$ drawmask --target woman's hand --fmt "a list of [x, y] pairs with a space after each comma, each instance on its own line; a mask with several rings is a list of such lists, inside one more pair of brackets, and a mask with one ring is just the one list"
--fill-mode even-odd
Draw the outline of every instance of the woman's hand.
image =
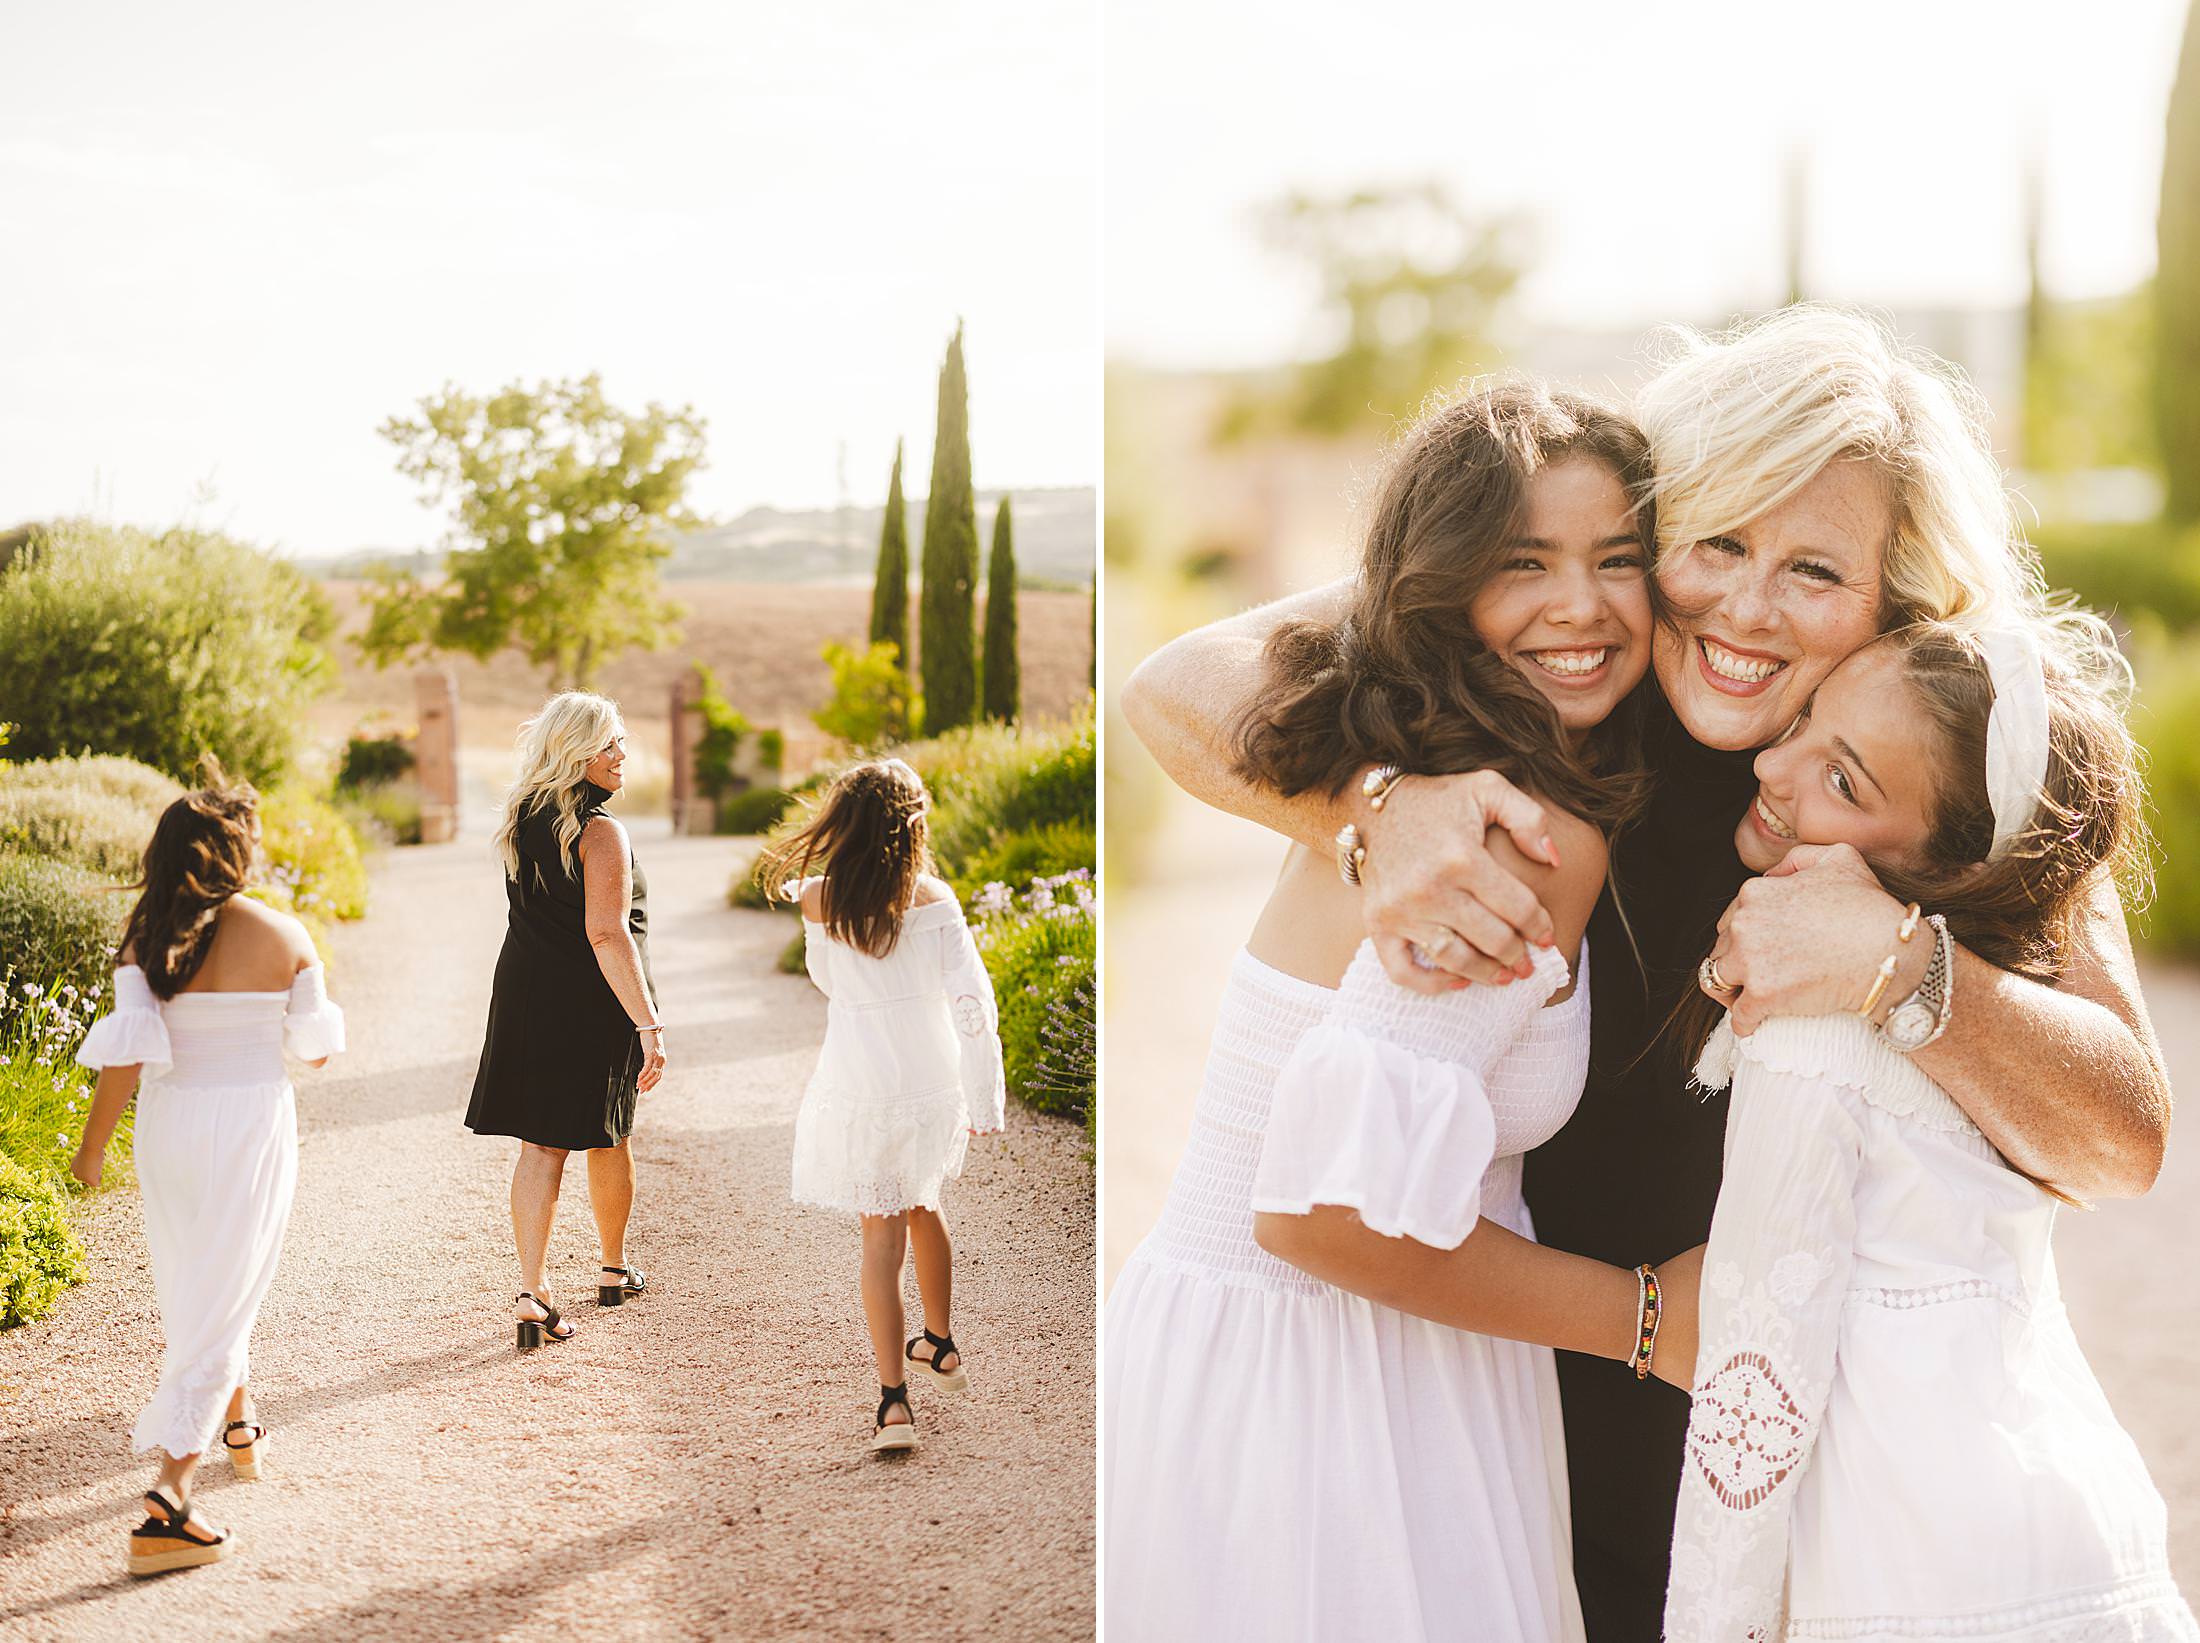
[[1652, 1376], [1685, 1392], [1691, 1391], [1698, 1348], [1701, 1270], [1706, 1246], [1700, 1244], [1657, 1265], [1661, 1299], [1661, 1313], [1651, 1365]]
[[[1367, 853], [1361, 869], [1362, 901], [1367, 930], [1392, 981], [1411, 990], [1432, 995], [1471, 982], [1495, 983], [1533, 973], [1526, 944], [1549, 945], [1556, 939], [1551, 917], [1534, 894], [1491, 856], [1483, 841], [1490, 827], [1503, 828], [1527, 857], [1558, 865], [1542, 808], [1495, 771], [1404, 777], [1392, 788], [1380, 811], [1369, 811], [1359, 823]], [[1409, 944], [1419, 949], [1434, 969], [1415, 963]]]
[[88, 1137], [73, 1153], [69, 1166], [69, 1174], [87, 1190], [96, 1189], [101, 1179], [105, 1148], [92, 1149]]
[[1781, 1016], [1818, 1016], [1854, 1011], [1864, 1003], [1877, 971], [1890, 952], [1898, 953], [1897, 971], [1880, 997], [1884, 1011], [1920, 986], [1934, 943], [1916, 938], [1897, 949], [1896, 932], [1906, 909], [1887, 894], [1855, 848], [1843, 845], [1795, 847], [1763, 877], [1745, 882], [1721, 919], [1713, 954], [1720, 978], [1739, 993], [1730, 1006], [1734, 1031], [1745, 1036], [1766, 1020]]
[[663, 1028], [642, 1029], [640, 1034], [645, 1053], [645, 1064], [638, 1077], [637, 1090], [642, 1093], [650, 1092], [660, 1080], [666, 1065]]

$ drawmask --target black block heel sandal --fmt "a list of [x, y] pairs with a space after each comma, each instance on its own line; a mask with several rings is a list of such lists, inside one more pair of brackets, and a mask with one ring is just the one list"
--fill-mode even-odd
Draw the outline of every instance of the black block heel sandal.
[[[941, 1390], [960, 1391], [968, 1389], [968, 1379], [959, 1351], [951, 1337], [936, 1335], [926, 1329], [919, 1338], [912, 1338], [905, 1347], [905, 1357], [913, 1369]], [[951, 1353], [958, 1357], [958, 1363], [952, 1370], [941, 1371], [935, 1367], [938, 1361]], [[929, 1359], [916, 1357], [915, 1348], [920, 1338], [931, 1344], [933, 1351]]]
[[[251, 1421], [238, 1420], [227, 1423], [222, 1438], [234, 1476], [243, 1481], [257, 1481], [259, 1474], [260, 1447], [266, 1436], [265, 1428]], [[233, 1435], [240, 1431], [248, 1432], [251, 1436], [241, 1444], [235, 1441]]]
[[[881, 1386], [881, 1397], [875, 1417], [875, 1433], [870, 1446], [873, 1452], [907, 1451], [917, 1447], [918, 1440], [913, 1421], [913, 1408], [909, 1402], [906, 1383], [894, 1386]], [[889, 1424], [885, 1420], [887, 1410], [897, 1402], [911, 1413], [911, 1421]]]
[[164, 1488], [146, 1492], [143, 1498], [161, 1515], [148, 1514], [145, 1523], [131, 1533], [127, 1572], [133, 1576], [146, 1576], [221, 1561], [230, 1553], [231, 1541], [227, 1532], [218, 1533], [213, 1540], [202, 1540], [188, 1532], [186, 1526], [192, 1521], [193, 1509], [188, 1503], [172, 1499]]
[[600, 1307], [615, 1307], [621, 1305], [627, 1296], [637, 1296], [646, 1292], [647, 1280], [640, 1267], [604, 1266], [599, 1268], [600, 1273], [618, 1274], [621, 1281], [615, 1284], [599, 1284], [598, 1299]]
[[515, 1301], [529, 1301], [544, 1308], [546, 1316], [540, 1320], [517, 1319], [517, 1347], [522, 1352], [536, 1350], [547, 1342], [560, 1342], [570, 1338], [575, 1331], [569, 1323], [564, 1325], [559, 1311], [532, 1293], [524, 1291], [515, 1296]]

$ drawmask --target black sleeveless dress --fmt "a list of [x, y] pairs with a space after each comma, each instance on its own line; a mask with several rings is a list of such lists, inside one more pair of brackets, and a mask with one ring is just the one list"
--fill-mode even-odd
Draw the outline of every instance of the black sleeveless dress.
[[[614, 1147], [631, 1132], [644, 1054], [640, 1036], [602, 972], [586, 933], [583, 883], [578, 860], [559, 856], [554, 808], [542, 804], [525, 817], [518, 832], [519, 878], [506, 880], [509, 926], [496, 968], [484, 1047], [465, 1122], [476, 1133], [513, 1136], [543, 1146], [575, 1150]], [[646, 880], [630, 853], [632, 893], [626, 922], [640, 952], [645, 983], [655, 999], [648, 958]], [[592, 783], [583, 784], [582, 826], [602, 812], [611, 792]]]
[[[1690, 1069], [1669, 1040], [1652, 1048], [1676, 1003], [1696, 986], [1696, 968], [1715, 940], [1718, 919], [1748, 874], [1734, 850], [1733, 832], [1756, 786], [1750, 753], [1709, 750], [1688, 735], [1661, 698], [1653, 705], [1645, 752], [1657, 778], [1647, 813], [1613, 850], [1612, 879], [1588, 926], [1597, 961], [1591, 1004], [1591, 1059], [1583, 1097], [1565, 1128], [1526, 1157], [1524, 1188], [1540, 1243], [1626, 1267], [1662, 1260], [1706, 1240], [1720, 1184], [1728, 1100], [1724, 1090], [1707, 1100], [1686, 1084]], [[1687, 1395], [1654, 1379], [1638, 1382], [1625, 1364], [1560, 1351], [1557, 1362], [1570, 1484], [1576, 1579], [1590, 1643], [1652, 1643], [1659, 1637], [1689, 1408]]]

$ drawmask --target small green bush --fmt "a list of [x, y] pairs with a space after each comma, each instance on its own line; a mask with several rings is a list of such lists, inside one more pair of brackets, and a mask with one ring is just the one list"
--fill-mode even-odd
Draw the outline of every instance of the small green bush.
[[1032, 831], [1008, 834], [962, 863], [952, 882], [965, 901], [988, 884], [1022, 885], [1034, 879], [1069, 873], [1080, 868], [1090, 872], [1096, 867], [1096, 840], [1091, 826], [1077, 820], [1049, 824]]
[[769, 833], [794, 802], [794, 795], [785, 789], [759, 786], [746, 789], [723, 798], [718, 805], [717, 832], [730, 835], [752, 835]]
[[113, 953], [130, 900], [81, 867], [25, 856], [0, 854], [0, 954], [17, 981], [17, 992], [0, 999], [0, 1025], [21, 1010], [23, 978], [44, 978], [31, 984], [53, 992], [68, 986], [85, 995], [108, 984], [113, 969]]
[[93, 791], [72, 792], [62, 787], [9, 788], [0, 770], [0, 850], [71, 863], [116, 881], [132, 879], [137, 875], [159, 814], [124, 798]]
[[263, 782], [288, 769], [309, 700], [333, 679], [333, 663], [320, 642], [334, 632], [333, 612], [322, 592], [285, 562], [216, 535], [180, 530], [162, 535], [77, 520], [42, 528], [0, 571], [0, 697], [15, 728], [13, 751], [36, 759], [94, 749], [133, 758], [179, 778], [190, 779], [202, 752], [212, 750], [231, 771]]
[[781, 973], [800, 975], [806, 973], [806, 932], [799, 929], [782, 949], [776, 961], [776, 968]]
[[383, 786], [396, 781], [410, 772], [416, 764], [416, 757], [408, 740], [401, 736], [354, 736], [348, 738], [336, 779], [336, 786], [342, 790], [362, 790]]
[[2135, 524], [2045, 526], [2032, 533], [2049, 587], [2074, 593], [2080, 602], [2129, 630], [2157, 622], [2174, 635], [2200, 625], [2200, 527], [2180, 530], [2158, 521]]
[[362, 788], [338, 788], [332, 802], [361, 840], [379, 845], [414, 845], [423, 841], [424, 796], [416, 784], [403, 780]]
[[1022, 895], [1011, 898], [1004, 890], [981, 894], [973, 908], [980, 916], [973, 933], [995, 987], [1008, 1089], [1039, 1110], [1082, 1118], [1094, 1096], [1089, 1071], [1082, 1073], [1073, 1041], [1080, 1031], [1090, 1043], [1097, 938], [1096, 907], [1089, 874], [1077, 873], [1035, 880]]
[[949, 878], [965, 877], [971, 863], [1012, 836], [1071, 822], [1095, 830], [1097, 813], [1096, 743], [1090, 711], [1068, 730], [997, 737], [973, 736], [965, 747], [911, 749], [911, 753], [941, 754], [934, 768], [910, 758], [933, 792], [932, 846]]
[[49, 1312], [63, 1291], [86, 1277], [87, 1267], [82, 1247], [68, 1221], [61, 1188], [6, 1156], [0, 1154], [0, 1329], [34, 1321]]
[[271, 868], [266, 899], [314, 926], [363, 917], [367, 909], [367, 879], [359, 838], [334, 804], [304, 791], [287, 789], [263, 795], [260, 810], [263, 844]]
[[130, 758], [108, 753], [73, 757], [61, 757], [0, 765], [0, 787], [11, 790], [56, 789], [115, 798], [140, 806], [155, 818], [184, 791], [182, 785], [164, 772]]

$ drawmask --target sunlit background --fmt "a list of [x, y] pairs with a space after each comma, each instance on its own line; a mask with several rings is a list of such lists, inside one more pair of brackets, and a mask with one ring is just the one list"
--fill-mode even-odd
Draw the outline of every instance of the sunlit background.
[[[2135, 723], [2149, 745], [2165, 863], [2160, 901], [2143, 918], [2148, 998], [2176, 1070], [2200, 1072], [2200, 978], [2179, 955], [2200, 950], [2200, 792], [2200, 534], [2200, 454], [2164, 442], [2154, 395], [2194, 393], [2200, 370], [2163, 365], [2173, 338], [2200, 326], [2200, 238], [2157, 291], [2165, 138], [2187, 6], [2154, 0], [2094, 10], [1868, 3], [1810, 12], [1715, 1], [1681, 8], [1378, 6], [1374, 16], [1285, 4], [1251, 30], [1235, 8], [1133, 0], [1108, 12], [1106, 658], [1115, 684], [1153, 646], [1203, 620], [1341, 574], [1355, 550], [1353, 502], [1377, 468], [1386, 439], [1430, 392], [1483, 369], [1517, 367], [1624, 396], [1638, 381], [1659, 323], [1714, 327], [1799, 297], [1866, 306], [1967, 371], [1991, 405], [1996, 448], [2027, 504], [2050, 577], [2114, 616], [2144, 683]], [[1187, 1130], [1223, 971], [1265, 896], [1281, 843], [1178, 795], [1116, 719], [1109, 743], [1105, 1153], [1107, 1282], [1151, 1224]], [[2147, 1277], [2200, 1232], [2200, 1175], [2177, 1158], [2150, 1199], [2065, 1222], [2065, 1281], [2089, 1352], [2172, 1501], [2177, 1565], [2200, 1579], [2200, 1448], [2173, 1397], [2200, 1342], [2200, 1306]], [[2169, 232], [2200, 214], [2200, 82], [2184, 91]]]

